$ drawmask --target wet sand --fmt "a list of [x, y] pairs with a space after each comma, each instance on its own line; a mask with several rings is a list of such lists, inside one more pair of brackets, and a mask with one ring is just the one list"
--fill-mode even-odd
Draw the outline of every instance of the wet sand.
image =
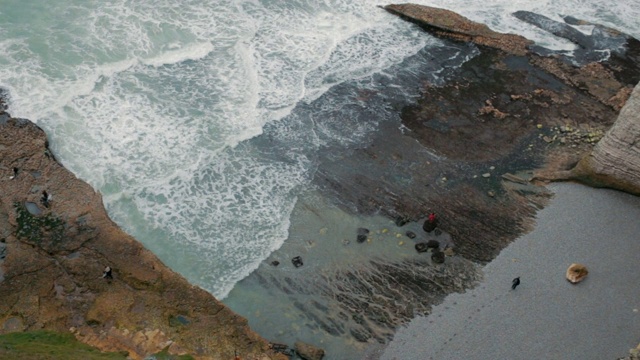
[[[549, 187], [556, 194], [549, 205], [538, 213], [535, 230], [519, 238], [501, 252], [499, 256], [484, 268], [485, 277], [478, 287], [465, 293], [449, 295], [428, 317], [414, 319], [409, 325], [398, 330], [393, 340], [380, 355], [367, 357], [385, 360], [468, 359], [614, 359], [627, 355], [629, 349], [635, 347], [640, 341], [640, 198], [612, 190], [594, 189], [575, 184], [554, 184]], [[565, 270], [573, 262], [584, 263], [591, 272], [581, 284], [573, 285], [565, 279]], [[520, 275], [522, 283], [516, 290], [511, 290], [511, 280]]]

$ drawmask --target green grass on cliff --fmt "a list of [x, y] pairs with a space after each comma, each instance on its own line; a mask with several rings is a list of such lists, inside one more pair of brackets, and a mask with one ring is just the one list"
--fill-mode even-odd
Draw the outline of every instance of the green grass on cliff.
[[[69, 333], [60, 333], [42, 330], [44, 331], [22, 332], [9, 333], [0, 336], [0, 359], [5, 360], [127, 360], [127, 352], [103, 352], [93, 347], [77, 341], [73, 335]], [[194, 358], [188, 355], [170, 355], [166, 349], [158, 353], [150, 356], [146, 359], [153, 360], [193, 360]]]
[[66, 334], [47, 331], [34, 331], [32, 332], [19, 332], [0, 335], [0, 359], [7, 360], [89, 360], [127, 360], [126, 354], [120, 353], [106, 353], [76, 340], [72, 334]]

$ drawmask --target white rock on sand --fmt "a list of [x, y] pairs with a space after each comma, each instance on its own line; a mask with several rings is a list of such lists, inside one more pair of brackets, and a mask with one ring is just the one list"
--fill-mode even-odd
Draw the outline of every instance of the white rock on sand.
[[[463, 294], [452, 294], [427, 317], [416, 319], [406, 328], [400, 329], [393, 340], [379, 357], [383, 360], [517, 359], [614, 359], [628, 355], [629, 350], [638, 344], [640, 337], [640, 206], [640, 198], [612, 190], [594, 189], [574, 184], [556, 184], [549, 186], [556, 194], [549, 206], [539, 212], [536, 229], [512, 243], [492, 262], [485, 267], [485, 279], [478, 287]], [[589, 276], [578, 284], [572, 284], [565, 279], [566, 268], [573, 262], [584, 264], [589, 268]], [[521, 285], [515, 290], [511, 290], [511, 280], [517, 276], [521, 277]]]

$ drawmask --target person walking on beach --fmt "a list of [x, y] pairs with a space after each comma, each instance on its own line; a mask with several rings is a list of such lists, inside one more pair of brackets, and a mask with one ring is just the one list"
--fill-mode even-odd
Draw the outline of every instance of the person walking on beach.
[[521, 278], [517, 277], [516, 278], [512, 280], [512, 290], [515, 290], [516, 288], [520, 283], [520, 279]]

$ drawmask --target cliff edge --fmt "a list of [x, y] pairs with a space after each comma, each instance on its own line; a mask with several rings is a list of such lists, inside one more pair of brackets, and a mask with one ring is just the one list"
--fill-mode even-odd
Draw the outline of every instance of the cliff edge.
[[[243, 359], [286, 359], [284, 355], [273, 352], [268, 343], [249, 328], [245, 319], [237, 315], [204, 290], [190, 284], [181, 276], [168, 268], [153, 254], [119, 228], [107, 215], [100, 195], [58, 163], [49, 149], [45, 132], [29, 120], [12, 118], [0, 106], [0, 333], [43, 329], [73, 333], [78, 340], [106, 351], [128, 351], [131, 358], [138, 359], [165, 349], [172, 354], [189, 354], [199, 359], [233, 359], [236, 354]], [[111, 269], [110, 276], [103, 276], [107, 267]]]

